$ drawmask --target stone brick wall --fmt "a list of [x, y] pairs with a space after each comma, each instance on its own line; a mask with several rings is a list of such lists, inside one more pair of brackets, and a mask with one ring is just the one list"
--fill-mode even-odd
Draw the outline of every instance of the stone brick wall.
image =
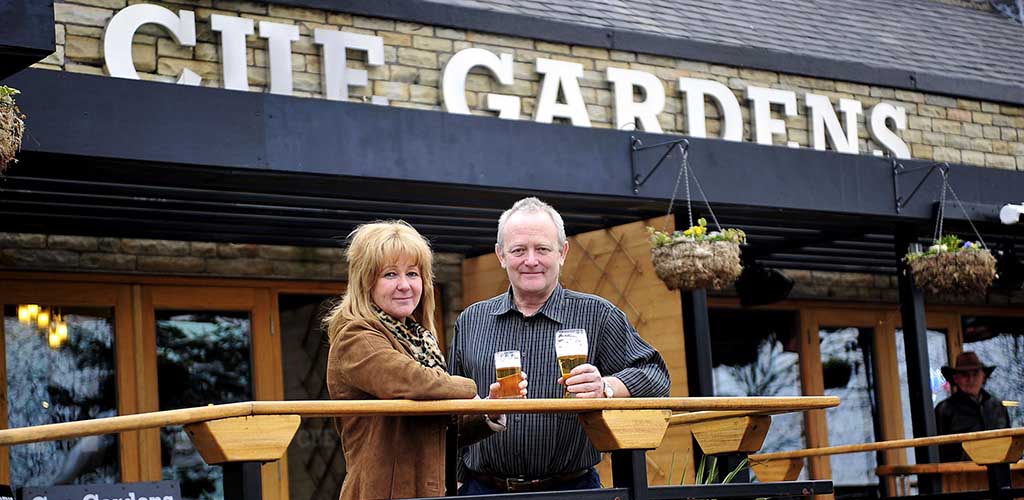
[[[796, 91], [801, 107], [805, 91], [827, 96], [835, 104], [840, 97], [860, 100], [866, 108], [883, 101], [907, 108], [908, 129], [900, 133], [916, 158], [1008, 169], [1024, 170], [1024, 108], [987, 102], [679, 59], [543, 41], [323, 11], [234, 0], [58, 0], [54, 3], [57, 26], [57, 52], [36, 67], [104, 75], [101, 47], [102, 29], [116, 10], [142, 1], [176, 10], [187, 9], [196, 13], [197, 47], [179, 47], [167, 33], [153, 25], [143, 26], [135, 38], [133, 53], [141, 79], [172, 82], [186, 66], [203, 77], [203, 85], [221, 87], [220, 36], [210, 29], [209, 16], [214, 13], [298, 25], [302, 38], [291, 47], [295, 95], [322, 99], [319, 47], [311, 40], [314, 28], [326, 28], [383, 37], [385, 65], [369, 67], [369, 87], [352, 89], [356, 96], [385, 95], [392, 106], [440, 110], [440, 78], [442, 68], [454, 52], [471, 46], [498, 52], [514, 54], [516, 83], [503, 87], [485, 73], [472, 73], [466, 82], [468, 104], [474, 109], [485, 92], [496, 92], [521, 96], [523, 119], [532, 115], [541, 83], [533, 62], [540, 57], [581, 63], [586, 70], [580, 86], [594, 127], [612, 127], [612, 92], [603, 72], [610, 66], [647, 71], [663, 79], [668, 97], [660, 122], [666, 133], [686, 133], [684, 106], [676, 81], [680, 77], [711, 79], [727, 84], [742, 102], [747, 84]], [[266, 40], [251, 35], [248, 39], [248, 74], [251, 91], [264, 92], [268, 83]], [[807, 111], [801, 108], [800, 116], [787, 118], [788, 139], [805, 147], [809, 146]], [[708, 134], [719, 134], [721, 126], [717, 107], [707, 103]], [[861, 152], [869, 152], [878, 148], [868, 137], [865, 119], [861, 114]], [[358, 52], [352, 52], [348, 66], [366, 70]], [[743, 107], [745, 138], [750, 139], [749, 110]], [[782, 137], [775, 137], [776, 144], [785, 144]]]
[[[782, 271], [795, 282], [789, 298], [793, 300], [806, 299], [898, 304], [898, 289], [897, 276], [862, 273], [795, 270], [790, 269]], [[927, 303], [932, 304], [985, 305], [995, 306], [1024, 305], [1024, 291], [1016, 290], [990, 289], [984, 296], [926, 296]], [[735, 293], [732, 289], [729, 294]]]
[[[347, 265], [342, 248], [322, 248], [245, 244], [35, 234], [0, 232], [0, 270], [21, 271], [108, 273], [230, 278], [346, 281]], [[451, 330], [457, 315], [462, 309], [461, 254], [439, 253], [435, 255], [435, 281], [441, 287], [446, 326]]]

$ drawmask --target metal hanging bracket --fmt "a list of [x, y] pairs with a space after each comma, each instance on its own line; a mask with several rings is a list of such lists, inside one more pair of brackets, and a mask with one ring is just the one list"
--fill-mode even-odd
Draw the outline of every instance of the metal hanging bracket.
[[[662, 165], [677, 145], [685, 150], [689, 149], [689, 142], [685, 139], [676, 139], [657, 143], [645, 146], [637, 136], [631, 136], [630, 141], [631, 157], [631, 177], [634, 194], [638, 194], [640, 189], [657, 169]], [[654, 166], [645, 174], [641, 174], [638, 170], [639, 153], [640, 151], [666, 146], [664, 152]]]
[[[918, 167], [908, 168], [903, 165], [894, 159], [892, 162], [893, 180], [896, 213], [900, 214], [902, 210], [919, 190], [932, 173], [939, 170], [944, 178], [948, 174], [950, 167], [949, 162], [938, 162], [931, 164]], [[920, 171], [925, 169], [929, 170], [906, 197], [902, 196], [900, 191], [899, 176], [905, 174]]]

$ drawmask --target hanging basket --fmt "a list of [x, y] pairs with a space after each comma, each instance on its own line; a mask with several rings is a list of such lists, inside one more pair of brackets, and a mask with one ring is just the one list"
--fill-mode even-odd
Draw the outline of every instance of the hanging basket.
[[908, 258], [908, 264], [917, 285], [927, 292], [942, 295], [983, 295], [996, 277], [996, 260], [989, 250], [980, 248], [955, 251], [943, 251], [938, 253], [922, 254], [914, 258]]
[[704, 288], [718, 290], [730, 285], [738, 278], [742, 270], [739, 244], [731, 241], [704, 241], [682, 240], [668, 245], [652, 247], [652, 259], [657, 276], [663, 281], [670, 290], [690, 290]]
[[19, 110], [11, 99], [8, 103], [0, 99], [0, 173], [3, 173], [6, 169], [14, 160], [16, 154], [20, 151], [24, 130], [24, 123], [20, 116]]

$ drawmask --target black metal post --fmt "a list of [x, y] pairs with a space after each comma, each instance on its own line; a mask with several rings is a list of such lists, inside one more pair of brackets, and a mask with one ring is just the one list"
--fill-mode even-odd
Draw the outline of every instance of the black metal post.
[[230, 462], [222, 465], [224, 474], [223, 478], [224, 494], [224, 500], [262, 500], [261, 462]]
[[987, 465], [987, 472], [989, 488], [992, 500], [999, 500], [1010, 497], [1005, 490], [1012, 487], [1010, 465], [1006, 463], [994, 464]]
[[681, 292], [684, 335], [688, 370], [689, 396], [714, 396], [712, 361], [712, 354], [707, 305], [707, 294], [705, 289]]
[[[936, 425], [931, 394], [924, 299], [922, 290], [915, 285], [903, 258], [909, 250], [911, 243], [916, 240], [912, 232], [904, 231], [897, 234], [895, 249], [897, 262], [899, 297], [907, 370], [908, 384], [913, 431], [914, 437], [927, 437], [936, 435]], [[919, 475], [918, 487], [921, 494], [937, 493], [941, 492], [941, 482], [936, 475]], [[936, 463], [938, 458], [938, 452], [935, 446], [914, 448], [917, 464]]]
[[613, 484], [614, 488], [625, 488], [629, 493], [628, 500], [648, 500], [648, 485], [645, 454], [645, 450], [612, 451], [612, 464]]
[[[707, 292], [703, 289], [681, 292], [684, 341], [688, 379], [689, 396], [709, 397], [714, 395], [712, 353], [707, 305]], [[701, 459], [703, 452], [696, 439], [692, 439], [695, 463]]]
[[446, 496], [457, 496], [457, 482], [459, 446], [458, 443], [458, 417], [453, 417], [452, 421], [448, 426], [446, 431], [445, 470], [445, 478]]

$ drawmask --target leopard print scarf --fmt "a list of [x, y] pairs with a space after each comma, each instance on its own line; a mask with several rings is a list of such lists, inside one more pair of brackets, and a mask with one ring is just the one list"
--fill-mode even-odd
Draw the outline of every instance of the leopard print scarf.
[[436, 339], [433, 334], [411, 318], [407, 318], [404, 323], [397, 320], [375, 305], [373, 306], [378, 318], [388, 330], [412, 355], [414, 359], [425, 367], [438, 369], [442, 371], [447, 371], [447, 367]]

